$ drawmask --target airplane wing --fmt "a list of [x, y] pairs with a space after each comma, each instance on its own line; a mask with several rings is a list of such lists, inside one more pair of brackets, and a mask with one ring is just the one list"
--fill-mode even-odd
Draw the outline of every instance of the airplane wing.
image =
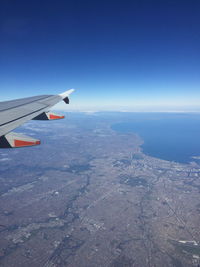
[[14, 100], [10, 101], [0, 102], [0, 148], [5, 148], [20, 147], [36, 145], [40, 144], [40, 141], [32, 138], [32, 137], [25, 136], [20, 134], [11, 132], [14, 129], [18, 127], [28, 121], [33, 119], [36, 120], [50, 120], [61, 119], [65, 117], [49, 112], [50, 108], [59, 102], [63, 100], [67, 104], [69, 104], [69, 95], [75, 90], [71, 89], [61, 94], [55, 95], [44, 95]]

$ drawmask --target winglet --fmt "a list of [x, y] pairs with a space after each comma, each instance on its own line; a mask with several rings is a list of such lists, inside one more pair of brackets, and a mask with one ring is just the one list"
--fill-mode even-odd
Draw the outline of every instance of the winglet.
[[69, 104], [69, 98], [68, 97], [74, 90], [75, 89], [71, 89], [63, 93], [59, 94], [59, 95], [63, 100], [66, 104]]
[[70, 95], [70, 94], [74, 92], [74, 89], [70, 89], [70, 90], [64, 92], [58, 95], [61, 96], [62, 99], [64, 99]]

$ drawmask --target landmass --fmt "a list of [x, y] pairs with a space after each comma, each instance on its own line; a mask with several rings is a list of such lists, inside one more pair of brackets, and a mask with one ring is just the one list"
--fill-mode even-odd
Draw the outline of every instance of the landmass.
[[42, 137], [43, 145], [31, 149], [0, 150], [0, 266], [18, 266], [40, 266], [53, 267], [58, 266], [87, 267], [106, 266], [111, 267], [140, 266], [144, 267], [159, 266], [200, 266], [200, 201], [199, 197], [200, 189], [200, 165], [195, 161], [185, 164], [163, 160], [146, 155], [142, 150], [143, 140], [137, 135], [133, 133], [126, 134], [113, 131], [111, 125], [120, 121], [120, 117], [98, 114], [70, 114], [66, 121], [48, 123], [44, 122], [30, 122], [20, 129], [22, 132]]

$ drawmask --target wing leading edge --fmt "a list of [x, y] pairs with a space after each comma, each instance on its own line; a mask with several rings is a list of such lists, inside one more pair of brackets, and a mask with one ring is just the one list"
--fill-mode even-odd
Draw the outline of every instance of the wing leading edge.
[[40, 144], [40, 141], [32, 138], [15, 133], [11, 132], [14, 129], [18, 127], [28, 121], [33, 119], [38, 120], [48, 120], [61, 119], [65, 117], [49, 112], [49, 109], [56, 104], [63, 100], [67, 104], [69, 104], [69, 96], [75, 89], [71, 89], [61, 94], [55, 95], [44, 95], [14, 100], [10, 101], [0, 102], [0, 148], [6, 148], [27, 146]]

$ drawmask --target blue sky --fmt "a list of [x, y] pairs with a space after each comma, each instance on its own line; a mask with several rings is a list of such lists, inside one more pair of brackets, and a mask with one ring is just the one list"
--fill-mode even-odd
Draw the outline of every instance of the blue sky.
[[[157, 111], [199, 111], [200, 101], [200, 11], [200, 4], [198, 0], [184, 1], [154, 1], [141, 0], [133, 1], [68, 1], [60, 0], [26, 1], [2, 0], [0, 5], [0, 87], [2, 100], [42, 94], [55, 94], [74, 87], [76, 91], [72, 97], [72, 104], [67, 108], [82, 110], [110, 110]], [[64, 104], [58, 107], [63, 108]]]

